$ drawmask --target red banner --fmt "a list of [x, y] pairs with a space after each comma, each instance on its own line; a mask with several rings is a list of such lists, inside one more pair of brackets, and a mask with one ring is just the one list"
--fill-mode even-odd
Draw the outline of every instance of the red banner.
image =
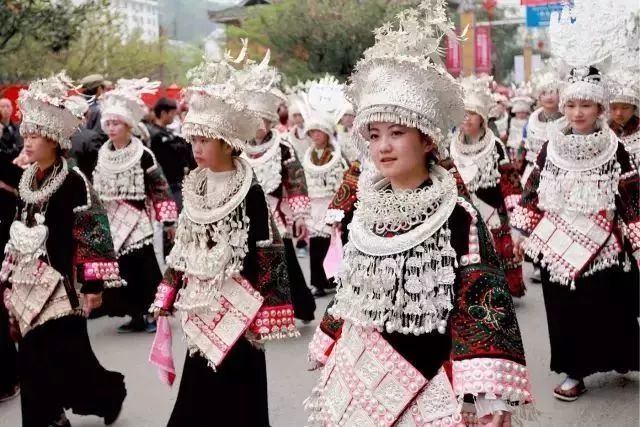
[[446, 66], [449, 73], [456, 77], [460, 74], [462, 66], [462, 51], [460, 43], [456, 40], [451, 37], [447, 37], [446, 42]]
[[491, 43], [490, 30], [488, 26], [479, 26], [475, 28], [475, 71], [477, 74], [484, 73], [490, 74], [492, 70], [491, 56], [492, 48]]

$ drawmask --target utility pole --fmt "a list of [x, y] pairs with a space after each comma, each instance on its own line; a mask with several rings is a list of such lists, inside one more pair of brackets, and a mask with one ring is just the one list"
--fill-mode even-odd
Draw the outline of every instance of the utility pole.
[[467, 28], [466, 39], [462, 41], [462, 76], [468, 76], [474, 74], [475, 70], [475, 6], [473, 0], [462, 0], [459, 5], [460, 19], [460, 28]]

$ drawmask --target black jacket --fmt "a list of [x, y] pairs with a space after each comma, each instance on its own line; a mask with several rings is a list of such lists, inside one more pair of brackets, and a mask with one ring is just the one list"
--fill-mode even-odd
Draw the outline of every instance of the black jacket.
[[184, 139], [174, 134], [169, 129], [161, 127], [153, 123], [146, 123], [151, 137], [150, 143], [150, 147], [163, 171], [170, 186], [173, 191], [179, 188], [187, 172], [195, 167], [195, 163], [190, 146]]

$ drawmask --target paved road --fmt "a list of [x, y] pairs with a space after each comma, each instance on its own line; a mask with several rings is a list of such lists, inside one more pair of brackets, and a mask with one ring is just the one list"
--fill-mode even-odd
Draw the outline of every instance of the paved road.
[[[548, 371], [549, 357], [546, 322], [540, 285], [530, 284], [527, 296], [518, 304], [517, 311], [523, 334], [537, 407], [541, 412], [538, 422], [526, 422], [526, 426], [562, 427], [569, 426], [638, 427], [639, 385], [637, 374], [603, 374], [590, 377], [586, 382], [589, 392], [577, 401], [572, 403], [559, 402], [552, 397], [551, 390], [562, 378]], [[177, 383], [172, 390], [160, 383], [147, 360], [148, 353], [153, 337], [149, 335], [116, 335], [115, 329], [121, 321], [117, 319], [101, 319], [90, 322], [90, 332], [95, 352], [105, 367], [122, 372], [126, 376], [128, 395], [121, 417], [115, 427], [161, 427], [165, 425], [176, 397]], [[267, 349], [271, 420], [273, 427], [303, 427], [306, 419], [301, 404], [315, 383], [317, 372], [307, 372], [306, 348], [317, 322], [301, 328], [302, 337], [296, 341], [268, 344]], [[20, 423], [19, 399], [0, 404], [0, 427], [18, 427]], [[103, 425], [100, 419], [92, 417], [76, 417], [71, 414], [70, 418], [74, 427], [97, 427]], [[186, 348], [174, 329], [174, 356], [180, 371]], [[320, 299], [317, 317], [323, 312], [328, 300]], [[308, 264], [304, 262], [304, 270], [308, 273]]]

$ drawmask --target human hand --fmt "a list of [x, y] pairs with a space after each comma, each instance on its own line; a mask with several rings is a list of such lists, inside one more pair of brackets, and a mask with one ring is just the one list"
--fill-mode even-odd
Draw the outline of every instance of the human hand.
[[171, 226], [166, 226], [164, 230], [166, 233], [167, 239], [171, 241], [171, 242], [175, 241], [176, 233], [176, 226], [174, 225], [169, 225]]
[[485, 415], [479, 419], [479, 426], [486, 427], [512, 427], [512, 414], [507, 411], [497, 411], [492, 414]]
[[91, 312], [101, 306], [103, 302], [102, 293], [98, 293], [96, 294], [83, 294], [83, 298], [84, 302], [83, 307], [84, 314], [88, 317]]
[[305, 221], [303, 220], [305, 219], [300, 218], [295, 221], [294, 226], [294, 230], [295, 236], [299, 239], [306, 239], [308, 232], [307, 226]]

